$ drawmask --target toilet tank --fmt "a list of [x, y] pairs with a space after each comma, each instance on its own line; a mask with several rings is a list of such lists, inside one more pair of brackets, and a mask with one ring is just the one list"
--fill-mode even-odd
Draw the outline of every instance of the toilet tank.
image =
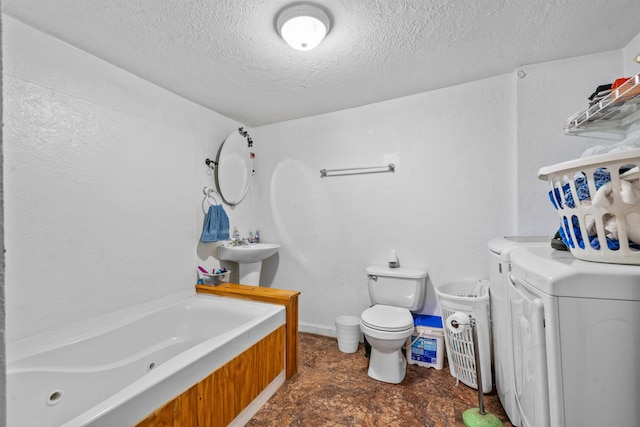
[[380, 304], [406, 308], [412, 311], [419, 310], [423, 303], [425, 294], [427, 270], [415, 268], [391, 268], [384, 266], [371, 266], [366, 268], [368, 279], [369, 294], [373, 305]]

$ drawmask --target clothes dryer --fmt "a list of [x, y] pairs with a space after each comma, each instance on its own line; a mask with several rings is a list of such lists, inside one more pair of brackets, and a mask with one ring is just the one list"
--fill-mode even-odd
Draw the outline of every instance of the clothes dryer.
[[517, 248], [511, 255], [512, 271], [509, 275], [509, 289], [517, 407], [520, 413], [521, 427], [561, 427], [615, 425], [637, 425], [640, 415], [640, 338], [640, 266], [606, 264], [578, 260], [569, 253], [545, 247]]
[[510, 312], [507, 275], [511, 268], [511, 253], [518, 248], [527, 246], [550, 246], [551, 236], [509, 236], [493, 239], [488, 242], [489, 255], [488, 260], [490, 287], [490, 296], [494, 375], [496, 390], [502, 405], [511, 423], [515, 426], [521, 424], [515, 396], [515, 387], [513, 371], [513, 359], [511, 329]]

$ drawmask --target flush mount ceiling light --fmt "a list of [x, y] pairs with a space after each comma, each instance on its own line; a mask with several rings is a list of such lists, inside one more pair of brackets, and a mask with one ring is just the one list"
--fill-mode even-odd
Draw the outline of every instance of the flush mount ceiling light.
[[640, 63], [640, 52], [634, 59], [635, 62]]
[[312, 49], [318, 45], [324, 38], [330, 29], [331, 23], [329, 12], [319, 5], [303, 2], [291, 4], [282, 9], [278, 14], [276, 18], [276, 27], [279, 34], [289, 45], [295, 49], [304, 51]]

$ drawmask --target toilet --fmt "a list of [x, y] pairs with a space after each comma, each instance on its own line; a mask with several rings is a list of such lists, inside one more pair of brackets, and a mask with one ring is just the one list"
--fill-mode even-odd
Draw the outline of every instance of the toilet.
[[366, 269], [368, 276], [368, 287], [372, 306], [364, 311], [361, 316], [360, 327], [371, 347], [368, 375], [377, 380], [389, 383], [401, 383], [406, 373], [407, 359], [401, 349], [407, 339], [412, 333], [414, 329], [414, 323], [411, 311], [417, 311], [422, 307], [425, 295], [427, 270], [410, 268], [391, 268], [383, 266], [371, 266]]

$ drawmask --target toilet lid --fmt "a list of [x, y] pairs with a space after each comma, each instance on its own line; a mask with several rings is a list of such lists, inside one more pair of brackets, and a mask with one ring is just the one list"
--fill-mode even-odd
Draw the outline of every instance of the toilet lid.
[[365, 310], [360, 317], [363, 324], [371, 328], [386, 331], [400, 331], [412, 328], [414, 324], [412, 315], [408, 309], [399, 307], [390, 306], [379, 304]]

